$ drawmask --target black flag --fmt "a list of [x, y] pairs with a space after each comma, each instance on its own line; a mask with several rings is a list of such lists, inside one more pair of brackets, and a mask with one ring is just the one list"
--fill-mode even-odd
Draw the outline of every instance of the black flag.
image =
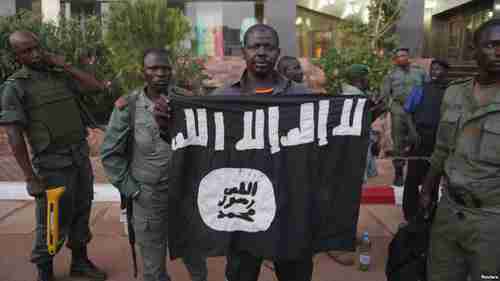
[[368, 100], [360, 96], [336, 96], [302, 95], [281, 97], [263, 96], [236, 97], [232, 96], [188, 97], [173, 95], [171, 99], [175, 118], [172, 126], [169, 130], [173, 152], [171, 164], [169, 190], [169, 246], [172, 259], [192, 254], [215, 256], [227, 254], [230, 248], [248, 251], [256, 256], [274, 259], [296, 259], [315, 252], [330, 250], [353, 250], [360, 203], [361, 189], [367, 153], [369, 122], [367, 114]]

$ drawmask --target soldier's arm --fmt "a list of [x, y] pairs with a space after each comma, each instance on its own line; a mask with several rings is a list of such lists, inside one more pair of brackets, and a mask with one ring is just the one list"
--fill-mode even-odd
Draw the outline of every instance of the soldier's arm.
[[82, 71], [78, 69], [73, 66], [66, 64], [63, 69], [75, 79], [84, 90], [88, 91], [92, 91], [97, 90], [101, 91], [105, 90], [105, 84], [102, 82], [96, 79], [92, 74]]
[[8, 142], [11, 149], [18, 164], [22, 170], [27, 181], [35, 177], [32, 167], [29, 154], [24, 136], [24, 126], [26, 125], [27, 121], [23, 108], [21, 98], [22, 100], [22, 91], [20, 92], [15, 80], [8, 80], [4, 85], [1, 95], [0, 107], [2, 110], [0, 120], [6, 131], [8, 138]]
[[139, 189], [139, 185], [132, 177], [129, 170], [129, 165], [132, 158], [131, 151], [128, 147], [129, 143], [129, 137], [133, 137], [129, 123], [129, 113], [128, 106], [123, 103], [125, 98], [120, 98], [115, 106], [105, 133], [103, 142], [100, 150], [101, 158], [104, 170], [108, 178], [113, 185], [119, 189], [121, 193], [127, 197], [133, 196]]
[[49, 65], [53, 65], [61, 68], [67, 73], [74, 79], [75, 79], [84, 90], [88, 91], [101, 90], [99, 91], [105, 90], [105, 84], [97, 79], [91, 74], [78, 69], [75, 67], [65, 62], [64, 56], [54, 55], [56, 54], [44, 53], [44, 59]]
[[27, 181], [35, 177], [32, 167], [26, 143], [24, 137], [23, 130], [20, 126], [13, 124], [7, 125], [5, 127], [8, 137], [9, 146], [13, 152], [16, 161], [22, 170], [26, 180]]
[[434, 174], [441, 174], [444, 169], [444, 164], [450, 153], [450, 148], [454, 145], [450, 143], [451, 138], [450, 134], [450, 130], [448, 122], [443, 122], [443, 118], [447, 112], [448, 106], [447, 97], [454, 94], [447, 90], [441, 106], [440, 112], [441, 119], [436, 136], [436, 141], [432, 155], [430, 161], [430, 170], [432, 170]]

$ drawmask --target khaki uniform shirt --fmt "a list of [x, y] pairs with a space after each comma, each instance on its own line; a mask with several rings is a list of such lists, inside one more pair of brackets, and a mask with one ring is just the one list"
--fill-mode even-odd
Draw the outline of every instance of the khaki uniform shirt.
[[500, 85], [481, 86], [480, 92], [473, 78], [452, 83], [446, 92], [441, 109], [441, 118], [437, 135], [435, 150], [431, 158], [431, 167], [437, 171], [444, 171], [449, 180], [449, 189], [462, 190], [468, 192], [481, 201], [482, 206], [500, 211]]
[[[122, 108], [115, 107], [106, 130], [103, 143], [101, 147], [101, 157], [104, 169], [107, 176], [111, 183], [119, 189], [126, 196], [131, 195], [142, 187], [149, 186], [160, 186], [163, 188], [167, 188], [168, 175], [167, 171], [171, 154], [171, 150], [170, 145], [161, 139], [159, 129], [152, 115], [154, 103], [146, 97], [143, 89], [132, 92], [132, 94], [126, 99], [130, 101], [135, 99], [129, 97], [136, 94], [136, 112], [135, 117], [134, 132], [131, 132], [130, 121], [131, 115], [129, 111], [130, 107], [128, 104]], [[179, 88], [171, 87], [169, 91], [178, 94], [186, 94], [186, 92]], [[134, 138], [133, 142], [129, 141], [130, 136]], [[133, 144], [133, 148], [128, 147]]]
[[420, 67], [415, 65], [410, 65], [409, 70], [405, 70], [399, 66], [395, 66], [395, 67], [384, 79], [382, 90], [382, 96], [388, 105], [390, 106], [394, 103], [398, 104], [402, 106], [405, 102], [406, 99], [410, 94], [414, 86], [422, 86], [425, 80], [426, 75], [424, 70]]

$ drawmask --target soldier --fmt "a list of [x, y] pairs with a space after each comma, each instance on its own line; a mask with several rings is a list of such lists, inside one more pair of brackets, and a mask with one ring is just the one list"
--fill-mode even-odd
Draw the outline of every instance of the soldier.
[[[168, 183], [169, 179], [168, 168], [171, 157], [171, 149], [169, 144], [161, 139], [158, 127], [154, 121], [152, 112], [155, 100], [162, 99], [170, 93], [187, 94], [184, 90], [173, 86], [171, 82], [172, 70], [168, 52], [164, 49], [149, 49], [144, 52], [143, 63], [143, 76], [146, 82], [146, 86], [136, 90], [126, 97], [121, 97], [117, 101], [107, 128], [101, 150], [102, 163], [106, 173], [112, 184], [118, 188], [123, 196], [128, 199], [133, 198], [133, 223], [137, 240], [142, 256], [144, 281], [165, 281], [170, 280], [166, 267], [168, 223]], [[193, 281], [207, 281], [207, 268], [204, 259], [200, 257], [185, 257], [184, 261], [191, 275]]]
[[[280, 52], [278, 35], [275, 29], [265, 24], [256, 24], [249, 28], [245, 34], [242, 49], [243, 55], [247, 66], [240, 80], [227, 86], [213, 91], [213, 95], [235, 96], [258, 95], [272, 95], [276, 96], [304, 94], [311, 94], [310, 90], [287, 79], [274, 70]], [[255, 256], [246, 251], [240, 251], [233, 249], [227, 257], [226, 274], [227, 281], [257, 281], [263, 258]], [[274, 260], [276, 272], [279, 281], [311, 281], [313, 267], [312, 256], [312, 249], [306, 249], [304, 253], [298, 254], [295, 259], [287, 260]], [[161, 99], [155, 106], [157, 113], [155, 117], [162, 130], [167, 130], [170, 117], [168, 103]]]
[[287, 78], [297, 83], [303, 83], [304, 79], [304, 73], [300, 63], [298, 59], [294, 57], [288, 56], [285, 56], [281, 57], [278, 63], [277, 68], [278, 72]]
[[493, 19], [480, 26], [474, 34], [474, 55], [479, 67], [479, 75], [474, 78], [459, 80], [451, 83], [445, 94], [441, 109], [441, 116], [434, 153], [431, 158], [431, 168], [426, 177], [420, 199], [423, 208], [428, 209], [432, 201], [432, 194], [438, 190], [441, 175], [445, 176], [446, 185], [441, 199], [438, 205], [431, 231], [430, 248], [428, 263], [428, 276], [430, 281], [495, 280], [500, 279], [500, 93], [500, 19]]
[[[425, 79], [425, 72], [422, 68], [410, 64], [409, 57], [409, 49], [405, 48], [400, 48], [396, 50], [394, 58], [394, 68], [384, 79], [382, 90], [382, 95], [389, 107], [392, 122], [391, 127], [391, 133], [393, 141], [393, 150], [395, 158], [404, 156], [404, 150], [407, 144], [406, 140], [408, 133], [408, 128], [407, 121], [409, 117], [402, 108], [413, 87], [422, 85]], [[403, 186], [404, 177], [403, 173], [405, 161], [401, 159], [394, 159], [393, 164], [395, 171], [395, 176], [393, 184], [396, 186]]]
[[[72, 251], [71, 276], [82, 276], [98, 280], [106, 280], [106, 274], [95, 266], [87, 257], [87, 244], [91, 239], [89, 221], [93, 191], [93, 177], [89, 154], [89, 148], [86, 140], [87, 132], [82, 117], [81, 105], [78, 100], [79, 89], [95, 90], [103, 88], [102, 84], [92, 76], [77, 69], [66, 63], [63, 57], [48, 53], [41, 49], [38, 38], [32, 32], [16, 31], [10, 35], [9, 42], [22, 68], [10, 77], [5, 83], [1, 97], [1, 121], [6, 127], [9, 143], [17, 162], [24, 174], [28, 193], [36, 199], [36, 226], [35, 241], [30, 261], [36, 264], [38, 271], [38, 281], [54, 280], [53, 267], [53, 257], [48, 252], [46, 238], [46, 220], [47, 204], [44, 190], [51, 186], [64, 186], [66, 190], [60, 201], [60, 238], [68, 237], [67, 245]], [[31, 149], [31, 162], [24, 136], [26, 136]]]

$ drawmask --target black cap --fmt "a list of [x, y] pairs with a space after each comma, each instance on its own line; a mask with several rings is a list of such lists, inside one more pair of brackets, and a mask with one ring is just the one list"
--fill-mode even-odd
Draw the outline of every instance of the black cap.
[[431, 65], [434, 64], [438, 64], [447, 69], [451, 68], [450, 67], [449, 63], [445, 60], [439, 59], [434, 59], [433, 61], [432, 59]]

